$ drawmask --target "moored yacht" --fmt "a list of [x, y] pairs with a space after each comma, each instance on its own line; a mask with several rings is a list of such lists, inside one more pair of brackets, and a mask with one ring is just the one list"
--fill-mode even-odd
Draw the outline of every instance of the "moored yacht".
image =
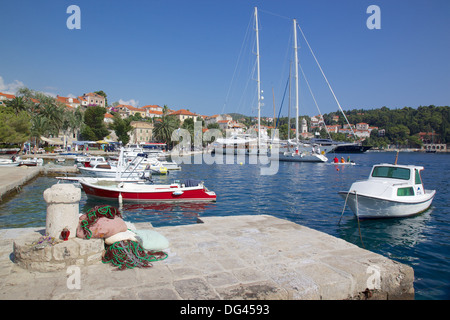
[[358, 218], [381, 218], [404, 217], [411, 216], [423, 212], [429, 208], [435, 195], [436, 190], [425, 190], [420, 173], [425, 168], [421, 166], [409, 165], [383, 164], [374, 165], [368, 179], [363, 181], [358, 181], [353, 183], [348, 191], [338, 192], [346, 201], [351, 209]]

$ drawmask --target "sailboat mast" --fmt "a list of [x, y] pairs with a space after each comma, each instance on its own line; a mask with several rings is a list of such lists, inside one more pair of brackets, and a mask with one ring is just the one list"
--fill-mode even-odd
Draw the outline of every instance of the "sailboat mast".
[[257, 82], [258, 104], [258, 148], [260, 147], [261, 143], [261, 131], [260, 123], [261, 101], [261, 93], [260, 72], [260, 65], [259, 44], [259, 39], [258, 20], [258, 16], [257, 7], [255, 7], [255, 22], [256, 40], [256, 44], [257, 66]]
[[291, 77], [292, 61], [290, 61], [289, 78], [289, 100], [288, 117], [288, 141], [287, 146], [289, 152], [290, 150], [290, 138], [291, 126], [290, 122], [291, 100]]
[[296, 140], [298, 146], [299, 140], [299, 133], [298, 135], [299, 129], [298, 123], [299, 111], [299, 102], [298, 73], [298, 53], [297, 42], [296, 19], [293, 20], [294, 34], [294, 43], [295, 63], [295, 89], [296, 99], [295, 103], [296, 111]]

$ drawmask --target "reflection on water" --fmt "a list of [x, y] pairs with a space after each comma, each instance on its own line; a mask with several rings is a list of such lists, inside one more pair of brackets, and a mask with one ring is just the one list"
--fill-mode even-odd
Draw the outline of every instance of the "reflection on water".
[[[387, 245], [394, 248], [398, 246], [404, 248], [413, 247], [427, 240], [424, 234], [426, 228], [429, 233], [433, 227], [426, 225], [431, 219], [433, 208], [421, 214], [408, 218], [377, 219], [369, 220], [360, 220], [359, 225], [355, 216], [342, 222], [338, 231], [339, 237], [349, 242], [356, 243], [361, 242], [361, 238], [365, 248], [371, 251], [378, 251]], [[359, 231], [361, 231], [361, 237], [360, 236]]]
[[92, 207], [99, 205], [110, 205], [119, 208], [122, 213], [125, 220], [135, 223], [144, 222], [150, 222], [154, 227], [165, 226], [170, 226], [197, 223], [201, 213], [216, 205], [213, 203], [205, 203], [185, 202], [169, 203], [165, 202], [153, 203], [124, 203], [120, 207], [116, 201], [96, 201], [88, 199], [82, 204], [81, 211], [86, 214]]

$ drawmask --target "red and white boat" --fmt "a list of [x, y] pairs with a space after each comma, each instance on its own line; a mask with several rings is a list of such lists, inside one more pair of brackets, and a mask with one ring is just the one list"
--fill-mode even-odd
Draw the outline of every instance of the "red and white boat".
[[202, 182], [188, 180], [182, 184], [178, 182], [166, 185], [156, 184], [150, 184], [144, 181], [134, 182], [111, 180], [96, 178], [82, 177], [79, 181], [88, 198], [107, 199], [112, 200], [117, 199], [119, 203], [126, 202], [149, 202], [172, 201], [216, 201], [216, 194], [205, 187]]

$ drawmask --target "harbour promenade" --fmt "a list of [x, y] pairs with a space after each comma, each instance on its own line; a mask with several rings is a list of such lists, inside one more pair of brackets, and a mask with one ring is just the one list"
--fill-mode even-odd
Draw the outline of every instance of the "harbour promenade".
[[[329, 235], [285, 220], [266, 215], [243, 215], [224, 217], [202, 217], [197, 224], [179, 226], [161, 227], [153, 229], [169, 239], [170, 247], [165, 251], [169, 256], [165, 260], [153, 262], [151, 268], [138, 268], [116, 271], [112, 264], [104, 264], [99, 260], [89, 265], [75, 265], [69, 270], [49, 267], [47, 272], [25, 269], [14, 262], [14, 243], [24, 238], [36, 238], [45, 232], [45, 227], [33, 228], [0, 229], [0, 300], [16, 299], [43, 300], [59, 299], [104, 300], [125, 299], [179, 300], [289, 300], [322, 299], [336, 300], [349, 299], [414, 299], [414, 272], [412, 268]], [[25, 179], [31, 179], [39, 168], [2, 168], [1, 190], [22, 184]], [[62, 261], [76, 249], [69, 246], [70, 240], [53, 248], [53, 255]], [[137, 229], [148, 229], [153, 227], [148, 223], [135, 224]], [[79, 270], [77, 287], [73, 285], [74, 270]]]

